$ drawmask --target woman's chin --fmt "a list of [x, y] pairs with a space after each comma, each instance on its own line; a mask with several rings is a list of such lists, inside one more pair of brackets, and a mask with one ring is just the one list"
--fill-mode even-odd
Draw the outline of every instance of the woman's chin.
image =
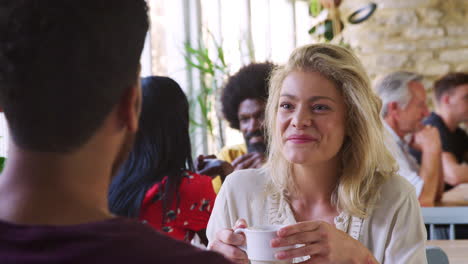
[[308, 159], [307, 157], [300, 155], [302, 156], [297, 156], [298, 155], [294, 156], [286, 156], [286, 158], [290, 163], [295, 164], [301, 165], [307, 163]]

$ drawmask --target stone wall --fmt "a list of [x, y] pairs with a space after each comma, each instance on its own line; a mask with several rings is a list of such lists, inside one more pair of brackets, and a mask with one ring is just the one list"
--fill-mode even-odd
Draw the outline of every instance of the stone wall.
[[[451, 71], [468, 71], [468, 0], [371, 0], [379, 6], [372, 17], [363, 23], [355, 25], [346, 24], [343, 34], [345, 42], [349, 43], [352, 48], [361, 59], [372, 80], [391, 71], [400, 70], [416, 71], [427, 77], [427, 81], [431, 81]], [[344, 0], [341, 9], [342, 17], [347, 17], [353, 11], [366, 4], [370, 0]]]

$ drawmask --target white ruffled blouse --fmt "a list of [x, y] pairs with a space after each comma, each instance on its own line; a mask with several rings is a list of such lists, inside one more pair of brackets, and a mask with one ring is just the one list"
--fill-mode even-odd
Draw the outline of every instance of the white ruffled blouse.
[[[371, 251], [376, 259], [381, 263], [427, 263], [425, 252], [426, 231], [422, 219], [419, 206], [414, 189], [408, 182], [401, 177], [397, 176], [389, 180], [381, 187], [380, 196], [375, 208], [366, 219], [351, 216], [342, 211], [334, 220], [335, 228], [347, 233], [353, 238], [359, 241]], [[241, 218], [246, 219], [248, 226], [256, 226], [272, 224], [279, 225], [289, 225], [297, 223], [288, 202], [283, 195], [268, 193], [266, 188], [269, 178], [267, 168], [237, 171], [227, 177], [217, 197], [207, 228], [207, 235], [210, 242], [214, 240], [216, 232], [225, 228], [232, 228], [237, 220]], [[295, 259], [295, 262], [302, 261], [307, 258]]]

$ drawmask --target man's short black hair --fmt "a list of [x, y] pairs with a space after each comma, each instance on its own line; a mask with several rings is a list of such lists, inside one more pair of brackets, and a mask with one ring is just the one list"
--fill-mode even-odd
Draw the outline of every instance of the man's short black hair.
[[445, 75], [439, 79], [435, 82], [434, 87], [435, 96], [437, 101], [440, 101], [442, 95], [446, 93], [451, 91], [458, 86], [468, 84], [468, 73], [464, 72], [458, 72], [454, 73], [449, 73]]
[[222, 92], [221, 100], [222, 104], [222, 112], [232, 128], [239, 129], [238, 109], [240, 104], [247, 99], [257, 99], [266, 102], [268, 95], [268, 82], [270, 74], [274, 67], [274, 64], [267, 62], [263, 63], [252, 63], [242, 68], [234, 75], [229, 78]]
[[71, 152], [89, 140], [128, 88], [136, 84], [138, 79], [139, 61], [148, 27], [147, 7], [144, 0], [5, 0], [0, 3], [0, 105], [3, 109], [10, 128], [12, 138], [18, 146], [34, 151], [51, 152]]

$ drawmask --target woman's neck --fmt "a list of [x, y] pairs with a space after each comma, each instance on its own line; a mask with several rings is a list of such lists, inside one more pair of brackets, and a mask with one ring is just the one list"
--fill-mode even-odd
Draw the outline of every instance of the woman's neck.
[[306, 166], [302, 165], [294, 165], [292, 173], [295, 187], [293, 192], [292, 190], [289, 195], [291, 208], [294, 214], [296, 221], [300, 222], [304, 221], [317, 220], [325, 221], [331, 224], [334, 224], [334, 219], [338, 214], [336, 207], [332, 203], [331, 197], [339, 177], [339, 172], [338, 159], [334, 159], [330, 161]]
[[292, 175], [295, 187], [295, 192], [291, 193], [291, 198], [303, 200], [314, 203], [317, 202], [330, 202], [331, 196], [336, 186], [339, 176], [339, 168], [338, 159], [335, 158], [329, 161], [313, 164], [304, 165], [300, 164], [295, 164], [293, 167]]

